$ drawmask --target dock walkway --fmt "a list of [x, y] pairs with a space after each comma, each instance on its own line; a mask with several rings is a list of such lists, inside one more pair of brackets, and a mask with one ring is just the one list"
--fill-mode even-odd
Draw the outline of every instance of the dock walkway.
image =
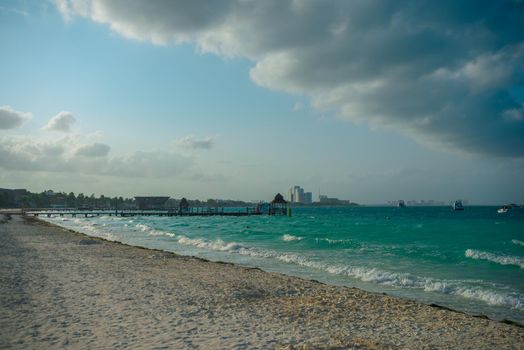
[[144, 216], [166, 216], [170, 217], [179, 216], [241, 216], [262, 215], [262, 212], [252, 208], [247, 207], [245, 210], [224, 210], [224, 208], [211, 208], [204, 207], [200, 208], [190, 208], [184, 211], [178, 210], [53, 210], [31, 211], [26, 211], [25, 215], [38, 217], [39, 216], [45, 216], [49, 217], [54, 216], [88, 217], [105, 216], [119, 216], [123, 217]]

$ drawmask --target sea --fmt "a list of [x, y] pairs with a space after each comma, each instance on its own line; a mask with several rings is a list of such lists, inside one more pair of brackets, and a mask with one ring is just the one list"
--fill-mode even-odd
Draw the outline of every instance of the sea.
[[397, 296], [429, 304], [436, 304], [475, 315], [484, 315], [496, 320], [508, 320], [524, 324], [524, 208], [514, 208], [504, 214], [499, 214], [496, 207], [484, 206], [469, 206], [463, 211], [454, 211], [447, 207], [361, 207], [313, 207], [293, 208], [292, 216], [266, 216], [156, 217], [152, 216], [118, 217], [106, 215], [95, 217], [52, 217], [44, 219], [55, 224], [93, 236], [137, 246], [159, 249], [179, 254], [232, 263], [314, 280], [333, 285], [351, 286], [374, 292]]

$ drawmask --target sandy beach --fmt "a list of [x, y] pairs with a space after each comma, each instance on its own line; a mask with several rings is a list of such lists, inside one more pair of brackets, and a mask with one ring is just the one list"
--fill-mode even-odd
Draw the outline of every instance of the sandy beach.
[[14, 214], [10, 220], [2, 220], [0, 224], [0, 348], [29, 349], [69, 348], [76, 349], [121, 348], [170, 349], [274, 349], [418, 349], [422, 348], [485, 349], [524, 349], [524, 328], [519, 325], [504, 323], [384, 295], [366, 292], [358, 289], [325, 285], [320, 283], [249, 268], [174, 255], [170, 253], [133, 247], [90, 237]]

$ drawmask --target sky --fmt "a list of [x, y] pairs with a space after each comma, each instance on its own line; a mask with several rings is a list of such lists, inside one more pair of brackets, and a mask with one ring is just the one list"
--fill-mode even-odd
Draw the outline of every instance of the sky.
[[450, 201], [461, 198], [475, 204], [524, 203], [524, 2], [519, 0], [481, 1], [429, 1], [217, 0], [213, 1], [81, 0], [0, 0], [0, 188], [24, 188], [37, 192], [48, 190], [115, 196], [168, 195], [175, 198], [267, 200], [297, 184], [317, 198], [320, 193], [365, 204], [383, 203], [397, 199]]

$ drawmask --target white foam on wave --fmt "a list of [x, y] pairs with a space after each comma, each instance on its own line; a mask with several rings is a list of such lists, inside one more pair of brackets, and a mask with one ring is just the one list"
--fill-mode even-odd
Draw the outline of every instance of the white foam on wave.
[[342, 244], [346, 244], [351, 243], [351, 240], [349, 239], [339, 239], [321, 238], [316, 238], [317, 243], [318, 242], [320, 241], [324, 241], [328, 243], [333, 245]]
[[52, 217], [48, 218], [40, 218], [47, 221], [69, 229], [72, 229], [90, 236], [98, 237], [106, 239], [112, 241], [118, 241], [118, 237], [117, 237], [112, 233], [107, 228], [101, 229], [103, 227], [96, 222], [91, 220], [76, 218], [68, 219], [64, 220], [60, 217]]
[[285, 234], [282, 236], [282, 240], [285, 241], [299, 241], [303, 239], [305, 237], [296, 236], [289, 234]]
[[485, 302], [489, 304], [523, 310], [524, 308], [524, 295], [514, 294], [476, 287], [465, 286], [463, 281], [446, 281], [417, 276], [407, 273], [399, 273], [386, 271], [375, 268], [368, 268], [349, 266], [339, 266], [326, 264], [293, 254], [280, 254], [267, 254], [281, 261], [292, 263], [302, 266], [323, 270], [329, 273], [337, 275], [345, 275], [362, 281], [402, 288], [421, 289], [427, 292], [437, 292], [450, 295], [454, 295]]
[[513, 238], [512, 243], [516, 245], [524, 246], [524, 242], [516, 239], [514, 239]]
[[[345, 266], [330, 264], [317, 260], [313, 257], [308, 257], [294, 253], [252, 248], [236, 242], [226, 242], [220, 239], [214, 240], [208, 240], [197, 238], [190, 238], [183, 235], [175, 235], [169, 232], [155, 230], [144, 224], [135, 224], [136, 228], [151, 235], [167, 235], [171, 237], [176, 237], [174, 241], [182, 245], [188, 245], [207, 250], [244, 255], [253, 257], [274, 259], [282, 262], [314, 269], [336, 275], [346, 276], [366, 282], [401, 288], [418, 289], [425, 291], [453, 295], [484, 302], [491, 305], [500, 306], [515, 309], [524, 310], [524, 295], [514, 292], [496, 290], [479, 286], [467, 285], [477, 281], [442, 280], [405, 273], [386, 271], [376, 268], [369, 268], [354, 266]], [[99, 225], [91, 220], [75, 219], [69, 222], [64, 222], [58, 218], [51, 218], [47, 221], [62, 223], [65, 227], [76, 229], [89, 235], [105, 238], [111, 240], [117, 240], [109, 232], [101, 230]], [[467, 249], [466, 256], [476, 259], [500, 259], [501, 257], [494, 254]], [[501, 261], [514, 263], [515, 261], [508, 259]]]
[[465, 256], [476, 260], [485, 260], [493, 262], [502, 265], [513, 265], [518, 266], [522, 269], [524, 269], [524, 258], [520, 257], [504, 255], [499, 255], [487, 252], [471, 249], [467, 249], [465, 252]]
[[148, 226], [144, 224], [136, 224], [135, 227], [144, 232], [148, 232], [151, 228]]
[[231, 252], [238, 251], [244, 247], [240, 244], [235, 242], [224, 242], [223, 240], [219, 239], [212, 241], [201, 239], [193, 239], [182, 235], [178, 237], [178, 242], [179, 244], [195, 246], [195, 247], [217, 251], [224, 251]]
[[402, 288], [419, 289], [429, 292], [435, 292], [482, 301], [488, 304], [524, 310], [524, 295], [496, 291], [474, 286], [466, 286], [467, 281], [458, 281], [441, 280], [413, 275], [408, 273], [401, 273], [386, 271], [380, 269], [349, 266], [340, 266], [325, 263], [292, 253], [283, 253], [271, 250], [263, 250], [245, 246], [235, 242], [225, 242], [220, 239], [212, 241], [201, 239], [194, 239], [179, 235], [178, 244], [189, 245], [204, 249], [250, 256], [260, 258], [272, 258], [283, 262], [323, 271], [336, 275], [343, 275], [358, 279], [362, 281]]
[[151, 236], [162, 236], [175, 237], [175, 234], [170, 232], [160, 230], [156, 230], [152, 228], [147, 225], [143, 224], [136, 224], [135, 227], [139, 229], [141, 231], [146, 233]]

